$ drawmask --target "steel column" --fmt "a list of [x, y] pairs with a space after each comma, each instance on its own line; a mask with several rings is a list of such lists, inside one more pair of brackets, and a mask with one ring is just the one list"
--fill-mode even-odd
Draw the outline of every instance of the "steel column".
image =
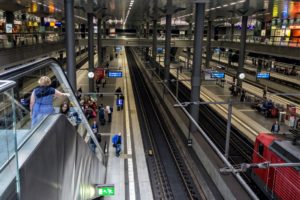
[[229, 148], [230, 140], [231, 126], [232, 110], [232, 102], [230, 98], [229, 102], [228, 107], [227, 125], [226, 134], [225, 152], [225, 156], [228, 160], [229, 154]]
[[101, 25], [102, 25], [101, 23], [102, 19], [100, 18], [98, 18], [97, 26], [98, 28], [97, 40], [98, 44], [97, 46], [98, 56], [98, 67], [103, 63], [102, 58], [102, 33]]
[[153, 41], [152, 46], [153, 44], [152, 49], [152, 56], [154, 60], [155, 61], [156, 61], [157, 53], [157, 20], [153, 20]]
[[240, 73], [243, 73], [244, 71], [244, 60], [245, 56], [246, 40], [247, 28], [248, 16], [242, 16], [242, 24], [241, 37], [240, 41], [239, 56], [239, 64], [236, 76], [237, 80], [237, 86], [241, 87], [242, 85], [242, 80], [238, 77]]
[[[192, 71], [191, 88], [191, 95], [190, 102], [198, 102], [200, 94], [201, 76], [202, 55], [203, 33], [204, 27], [205, 7], [205, 3], [196, 3], [195, 25], [194, 40], [194, 46], [193, 67]], [[199, 118], [199, 105], [192, 104], [190, 107], [190, 111], [192, 118], [193, 116], [194, 121], [198, 122]], [[197, 130], [196, 126], [191, 122], [190, 125], [190, 131], [193, 132]]]
[[207, 38], [206, 53], [206, 68], [208, 69], [210, 64], [211, 56], [211, 45], [212, 29], [212, 22], [210, 19], [208, 22], [207, 34]]
[[106, 20], [103, 20], [103, 37], [105, 40], [106, 36]]
[[74, 23], [74, 0], [66, 0], [64, 1], [65, 11], [66, 31], [66, 33], [67, 37], [65, 37], [66, 41], [66, 47], [67, 67], [67, 75], [71, 86], [74, 91], [76, 90], [76, 63], [75, 56], [76, 58], [75, 51], [75, 37], [74, 32], [75, 34]]
[[234, 39], [234, 23], [231, 23], [230, 36], [230, 41], [233, 41]]
[[[94, 38], [93, 39], [94, 32], [93, 17], [93, 13], [88, 13], [88, 52], [89, 68], [89, 72], [94, 72]], [[89, 78], [89, 92], [93, 92], [94, 90], [94, 80], [91, 78]]]
[[167, 85], [169, 85], [168, 79], [169, 81], [170, 77], [170, 59], [171, 41], [171, 30], [172, 16], [171, 14], [167, 14], [166, 17], [166, 22], [165, 45], [165, 49], [164, 66], [165, 66], [164, 73], [164, 80], [168, 81], [167, 82]]
[[[191, 67], [190, 66], [191, 53], [191, 49], [189, 46], [187, 49], [187, 68]], [[189, 25], [188, 34], [188, 39], [191, 40], [192, 40], [192, 24], [190, 21]]]

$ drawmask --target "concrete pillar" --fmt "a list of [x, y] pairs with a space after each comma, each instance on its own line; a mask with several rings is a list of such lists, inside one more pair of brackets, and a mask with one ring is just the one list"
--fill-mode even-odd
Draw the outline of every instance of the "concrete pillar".
[[167, 81], [167, 85], [169, 84], [168, 81], [170, 79], [170, 60], [171, 42], [171, 31], [172, 15], [168, 13], [166, 16], [166, 22], [165, 39], [165, 49], [164, 66], [165, 66], [164, 73], [164, 80], [166, 80]]
[[97, 40], [98, 44], [97, 46], [98, 56], [98, 68], [103, 62], [102, 57], [103, 59], [102, 52], [102, 28], [101, 30], [102, 23], [101, 25], [102, 19], [100, 18], [98, 18], [97, 26], [98, 28]]
[[66, 37], [66, 47], [67, 67], [67, 75], [71, 86], [74, 91], [76, 91], [76, 66], [75, 47], [75, 38], [74, 33], [75, 35], [74, 22], [74, 0], [64, 0], [65, 19], [66, 21], [66, 32], [65, 34], [69, 37]]
[[[94, 38], [93, 39], [94, 32], [93, 17], [93, 13], [88, 13], [88, 52], [89, 68], [88, 66], [89, 72], [94, 72]], [[89, 92], [93, 92], [94, 90], [94, 79], [89, 78]]]
[[[193, 64], [191, 86], [191, 96], [190, 101], [193, 102], [198, 102], [200, 94], [201, 76], [202, 55], [203, 33], [204, 28], [205, 8], [205, 3], [201, 2], [200, 3], [196, 3], [195, 26], [194, 39], [194, 49]], [[198, 122], [199, 118], [199, 105], [191, 104], [190, 109], [190, 113], [196, 122]], [[192, 123], [190, 123], [190, 131], [192, 132], [196, 131], [196, 126]]]
[[212, 22], [210, 19], [208, 22], [207, 33], [206, 54], [206, 67], [207, 69], [210, 68], [211, 52], [211, 46], [212, 30]]
[[237, 80], [237, 86], [241, 87], [242, 85], [242, 80], [238, 78], [239, 74], [244, 72], [244, 62], [245, 56], [246, 40], [247, 28], [248, 16], [242, 16], [242, 25], [240, 41], [239, 55], [239, 59], [238, 68], [236, 76]]

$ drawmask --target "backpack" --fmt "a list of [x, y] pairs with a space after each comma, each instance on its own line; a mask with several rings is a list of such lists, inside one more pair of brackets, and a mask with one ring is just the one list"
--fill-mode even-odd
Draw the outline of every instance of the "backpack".
[[113, 107], [110, 107], [111, 114], [113, 111]]

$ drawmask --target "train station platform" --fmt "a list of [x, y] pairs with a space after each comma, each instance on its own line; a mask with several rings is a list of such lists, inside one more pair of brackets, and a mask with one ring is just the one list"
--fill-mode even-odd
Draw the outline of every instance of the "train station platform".
[[[238, 129], [245, 134], [247, 138], [253, 142], [258, 134], [262, 132], [270, 132], [273, 123], [279, 119], [275, 118], [267, 118], [261, 113], [252, 108], [254, 96], [253, 94], [258, 93], [254, 91], [257, 89], [249, 84], [244, 84], [242, 88], [246, 90], [247, 99], [249, 99], [244, 103], [238, 103], [233, 105], [232, 113], [232, 124]], [[202, 81], [201, 90], [201, 98], [208, 102], [226, 102], [230, 99], [234, 102], [240, 102], [240, 96], [232, 96], [229, 89], [231, 85], [227, 84], [222, 85], [218, 82], [214, 80], [208, 81]], [[179, 74], [179, 80], [185, 80], [181, 82], [189, 88], [191, 87], [190, 81], [191, 77], [191, 71], [184, 71]], [[213, 109], [226, 119], [227, 119], [227, 105], [210, 105]], [[288, 133], [289, 127], [284, 123], [280, 121], [280, 133]], [[177, 75], [177, 69], [171, 69], [171, 73], [175, 78]], [[171, 66], [171, 68], [177, 68], [176, 64]], [[226, 81], [233, 81], [227, 77], [226, 77]]]
[[[112, 120], [110, 124], [107, 120], [104, 126], [100, 124], [98, 117], [90, 121], [96, 120], [98, 125], [102, 140], [100, 145], [103, 147], [106, 157], [106, 169], [107, 167], [105, 183], [103, 184], [114, 185], [115, 190], [113, 196], [104, 198], [107, 199], [115, 199], [119, 200], [126, 199], [153, 199], [153, 197], [145, 155], [146, 150], [144, 149], [142, 140], [141, 133], [132, 86], [127, 64], [127, 61], [124, 48], [123, 48], [118, 57], [109, 62], [109, 66], [107, 70], [115, 70], [122, 71], [123, 77], [121, 78], [106, 78], [106, 82], [105, 87], [100, 86], [100, 93], [88, 93], [88, 87], [87, 70], [77, 70], [77, 86], [82, 88], [82, 96], [89, 95], [97, 101], [97, 105], [104, 104], [102, 105], [113, 107]], [[122, 137], [121, 153], [119, 157], [116, 156], [116, 151], [112, 143], [112, 136], [121, 132]], [[119, 87], [120, 87], [125, 97], [123, 110], [118, 110], [116, 106], [117, 96], [114, 91]], [[83, 69], [87, 68], [88, 63], [81, 67]], [[97, 56], [95, 56], [95, 63], [97, 63]]]

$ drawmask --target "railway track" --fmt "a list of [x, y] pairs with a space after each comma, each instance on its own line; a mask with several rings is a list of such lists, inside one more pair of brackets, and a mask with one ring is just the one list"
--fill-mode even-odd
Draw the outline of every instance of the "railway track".
[[[226, 131], [227, 121], [223, 117], [206, 105], [201, 105], [199, 108], [199, 124], [203, 130], [207, 133], [211, 140], [215, 142], [215, 143], [222, 152], [225, 153], [225, 149]], [[243, 135], [236, 127], [231, 127], [230, 149], [229, 156], [229, 160], [233, 165], [238, 165], [242, 163], [251, 163], [252, 161], [253, 144], [247, 139]], [[181, 82], [179, 84], [179, 93], [178, 97], [179, 101], [184, 102], [190, 102], [190, 88], [189, 88]], [[249, 185], [253, 187], [252, 188], [262, 199], [266, 197], [263, 194], [255, 184], [252, 180], [250, 172], [246, 172], [248, 173], [241, 174]], [[170, 82], [170, 88], [175, 95], [176, 86], [176, 82]], [[159, 74], [160, 72], [160, 76], [163, 80], [164, 75], [163, 72], [164, 68], [161, 67], [160, 69], [156, 69], [156, 73]], [[170, 79], [177, 79], [171, 73], [170, 75]], [[152, 63], [156, 65], [157, 68], [159, 65]]]
[[137, 65], [130, 50], [126, 47], [126, 53], [128, 62], [128, 66], [130, 66], [130, 75], [131, 75], [134, 87], [134, 92], [137, 104], [137, 110], [141, 124], [143, 141], [145, 149], [147, 149], [149, 156], [146, 158], [149, 170], [154, 197], [156, 199], [203, 199], [204, 195], [200, 195], [201, 191], [196, 190], [196, 188], [192, 178], [185, 164], [185, 162], [171, 134], [164, 123], [164, 119], [159, 113], [153, 98]]

